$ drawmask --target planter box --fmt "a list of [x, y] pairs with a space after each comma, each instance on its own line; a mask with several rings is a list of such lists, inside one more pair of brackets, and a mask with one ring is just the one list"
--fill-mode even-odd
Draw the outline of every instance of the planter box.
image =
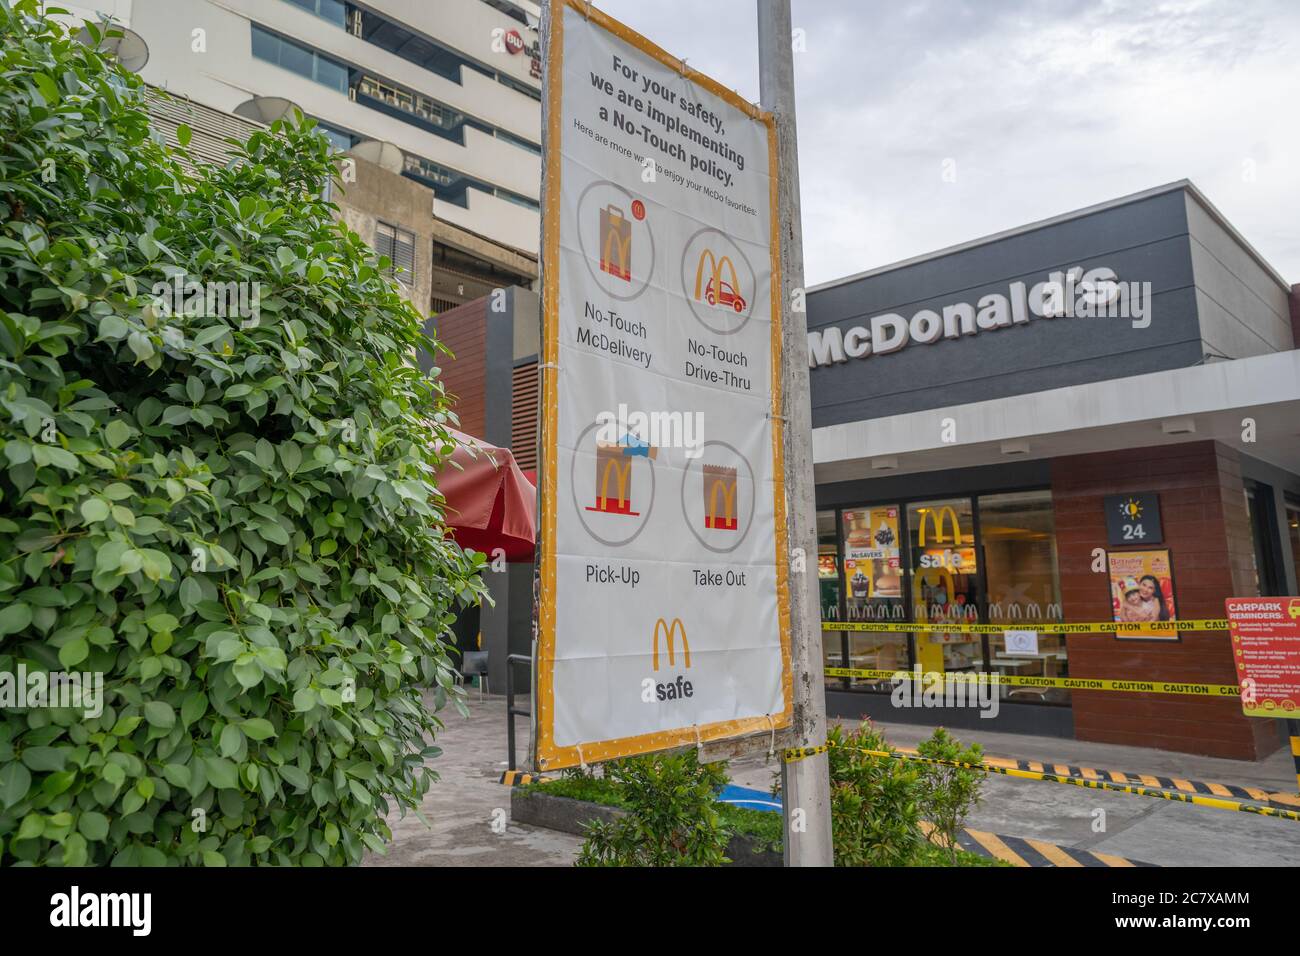
[[[584, 824], [591, 822], [611, 822], [627, 812], [620, 809], [521, 788], [511, 788], [511, 819], [517, 823], [542, 827], [581, 836], [585, 833]], [[783, 865], [782, 854], [761, 847], [752, 837], [737, 833], [730, 840], [726, 853], [734, 866], [755, 867], [779, 867]]]

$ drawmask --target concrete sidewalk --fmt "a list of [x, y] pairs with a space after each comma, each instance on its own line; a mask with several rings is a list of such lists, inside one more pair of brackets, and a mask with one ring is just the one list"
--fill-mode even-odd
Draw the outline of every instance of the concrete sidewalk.
[[[973, 828], [1169, 866], [1300, 866], [1300, 822], [1202, 807], [1153, 798], [989, 774], [982, 803], [967, 824]], [[386, 857], [370, 853], [363, 865], [465, 866], [571, 866], [582, 840], [576, 836], [509, 823], [510, 789], [497, 782], [506, 765], [505, 698], [488, 696], [481, 703], [471, 691], [469, 719], [448, 708], [441, 715], [447, 727], [436, 742], [445, 753], [429, 763], [441, 776], [424, 800], [422, 810], [433, 826], [430, 830], [414, 816], [389, 816], [395, 839]], [[1204, 780], [1294, 793], [1290, 755], [1280, 752], [1258, 763], [1199, 757], [1154, 750], [1016, 734], [960, 730], [959, 739], [982, 744], [987, 755]], [[767, 790], [780, 764], [758, 755], [731, 762], [730, 773], [735, 784]], [[933, 728], [892, 723], [879, 725], [894, 747], [915, 747]], [[527, 746], [527, 721], [517, 720], [521, 761]]]
[[[411, 813], [401, 820], [395, 812], [387, 820], [395, 838], [385, 856], [368, 852], [363, 866], [571, 866], [582, 841], [579, 837], [550, 830], [516, 825], [509, 821], [510, 789], [497, 782], [506, 765], [505, 697], [486, 696], [480, 704], [476, 691], [470, 690], [470, 718], [464, 718], [450, 706], [438, 713], [446, 726], [434, 743], [443, 749], [443, 754], [427, 763], [441, 776], [431, 787], [422, 804], [422, 811], [433, 827], [429, 829]], [[521, 748], [528, 745], [528, 720], [519, 718], [517, 726]], [[426, 694], [426, 703], [432, 710], [432, 700]]]

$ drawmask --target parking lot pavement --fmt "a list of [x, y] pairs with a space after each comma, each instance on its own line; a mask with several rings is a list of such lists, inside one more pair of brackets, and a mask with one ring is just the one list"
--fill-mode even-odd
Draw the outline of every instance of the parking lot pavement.
[[[1018, 837], [1036, 839], [1166, 866], [1300, 866], [1300, 822], [1192, 805], [1162, 799], [989, 774], [981, 804], [968, 821], [970, 827]], [[1148, 749], [1028, 735], [959, 730], [954, 732], [962, 741], [981, 743], [988, 757], [1003, 757], [1216, 782], [1294, 793], [1295, 779], [1289, 752], [1277, 751], [1264, 761], [1245, 762]], [[773, 765], [760, 756], [732, 762], [732, 777], [743, 786], [768, 787]], [[896, 723], [877, 724], [895, 747], [912, 748], [932, 733], [933, 727]]]

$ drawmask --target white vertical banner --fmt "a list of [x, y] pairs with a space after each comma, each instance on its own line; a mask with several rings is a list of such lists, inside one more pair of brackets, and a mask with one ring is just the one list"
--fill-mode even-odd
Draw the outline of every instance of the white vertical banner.
[[542, 506], [535, 703], [537, 764], [551, 769], [787, 727], [792, 711], [780, 401], [780, 322], [776, 238], [775, 127], [771, 117], [580, 0], [549, 0], [545, 30], [543, 303]]

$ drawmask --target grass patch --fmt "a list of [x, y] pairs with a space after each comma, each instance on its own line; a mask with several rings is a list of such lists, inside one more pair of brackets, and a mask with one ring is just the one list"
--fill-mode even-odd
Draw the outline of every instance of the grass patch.
[[[924, 840], [917, 851], [906, 865], [910, 867], [949, 867], [953, 865], [946, 851]], [[1005, 861], [985, 857], [960, 849], [958, 849], [956, 867], [1009, 867], [1013, 865]]]
[[615, 784], [603, 778], [591, 777], [568, 776], [547, 781], [527, 784], [524, 789], [612, 807], [625, 807], [626, 803]]

